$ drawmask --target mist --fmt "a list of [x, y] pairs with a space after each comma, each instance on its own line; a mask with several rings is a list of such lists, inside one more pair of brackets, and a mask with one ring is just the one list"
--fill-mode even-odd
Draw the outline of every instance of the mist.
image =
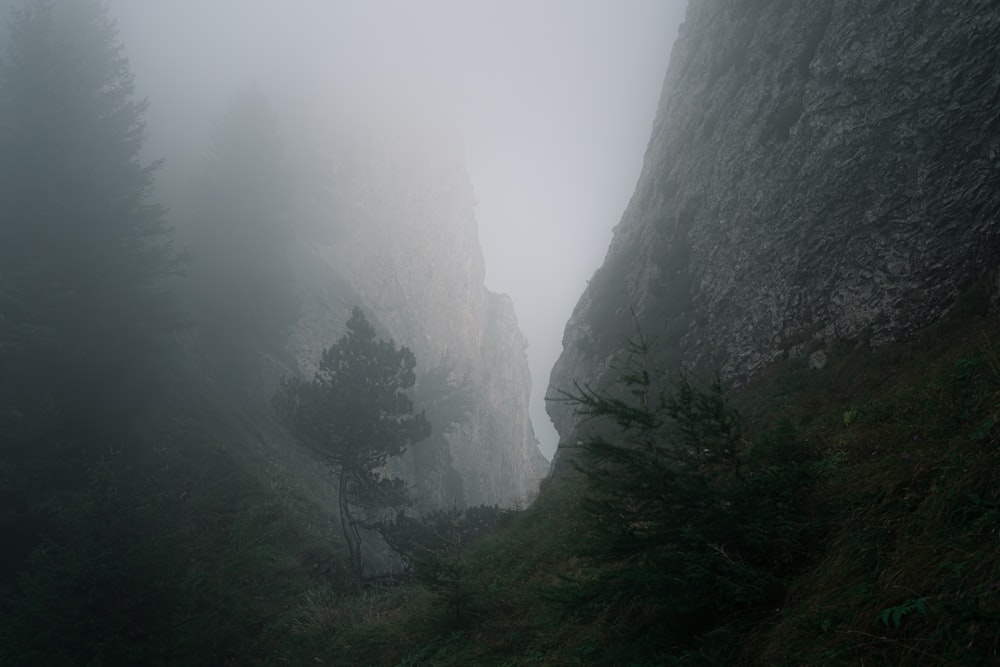
[[562, 330], [586, 282], [603, 259], [614, 226], [627, 203], [638, 174], [672, 44], [686, 4], [681, 0], [502, 2], [324, 2], [304, 0], [279, 4], [265, 1], [117, 0], [108, 3], [133, 70], [138, 95], [148, 100], [146, 155], [168, 162], [158, 187], [171, 194], [187, 187], [193, 159], [208, 140], [212, 123], [234, 90], [257, 85], [281, 114], [295, 118], [355, 113], [364, 101], [402, 114], [429, 115], [452, 128], [461, 139], [472, 188], [489, 289], [512, 296], [520, 325], [529, 342], [528, 355], [532, 378], [531, 418], [543, 453], [551, 457], [558, 439], [545, 413], [544, 396], [550, 370], [561, 349]]
[[682, 0], [0, 0], [0, 665], [503, 665], [1000, 664], [996, 535], [1000, 534], [1000, 189], [1000, 4], [994, 0], [873, 2]]

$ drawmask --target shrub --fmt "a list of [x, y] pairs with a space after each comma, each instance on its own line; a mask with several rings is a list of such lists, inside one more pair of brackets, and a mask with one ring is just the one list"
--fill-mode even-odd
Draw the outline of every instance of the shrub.
[[589, 573], [577, 578], [570, 600], [574, 609], [596, 605], [628, 617], [637, 634], [653, 625], [666, 647], [693, 646], [700, 637], [737, 619], [743, 623], [776, 604], [783, 592], [783, 578], [793, 572], [808, 552], [815, 529], [807, 498], [815, 478], [808, 451], [788, 422], [748, 440], [740, 415], [728, 405], [718, 381], [704, 386], [683, 373], [672, 377], [649, 364], [651, 345], [641, 337], [630, 343], [618, 385], [602, 391], [579, 385], [561, 397], [594, 423], [590, 436], [580, 441], [574, 463], [585, 485], [583, 507], [589, 518], [580, 553], [591, 566]]

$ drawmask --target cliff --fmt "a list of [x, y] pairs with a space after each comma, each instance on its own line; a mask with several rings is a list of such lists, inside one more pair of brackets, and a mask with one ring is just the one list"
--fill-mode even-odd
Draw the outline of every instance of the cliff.
[[528, 414], [530, 380], [524, 343], [510, 298], [486, 290], [484, 261], [478, 239], [471, 188], [464, 167], [462, 149], [454, 135], [424, 119], [396, 120], [381, 118], [361, 130], [342, 128], [329, 142], [328, 191], [314, 213], [304, 240], [293, 249], [303, 297], [303, 316], [293, 337], [294, 354], [303, 373], [310, 376], [321, 350], [341, 337], [352, 306], [360, 305], [381, 335], [413, 350], [418, 362], [417, 410], [426, 407], [419, 378], [432, 372], [447, 380], [456, 416], [453, 423], [429, 410], [436, 433], [431, 442], [418, 444], [409, 458], [398, 465], [422, 488], [421, 495], [435, 504], [513, 504], [533, 497], [549, 465], [538, 449]]
[[[700, 0], [691, 4], [673, 51], [641, 176], [603, 264], [584, 292], [566, 328], [564, 350], [551, 374], [551, 387], [570, 388], [574, 380], [599, 385], [611, 378], [609, 370], [624, 338], [635, 331], [632, 313], [645, 334], [657, 338], [662, 361], [741, 382], [777, 359], [804, 355], [812, 366], [822, 366], [836, 340], [875, 346], [900, 338], [940, 318], [969, 283], [989, 277], [1000, 256], [1000, 6], [990, 0], [905, 0], [876, 2], [865, 0]], [[574, 430], [574, 415], [559, 403], [549, 403], [550, 413], [563, 440]]]

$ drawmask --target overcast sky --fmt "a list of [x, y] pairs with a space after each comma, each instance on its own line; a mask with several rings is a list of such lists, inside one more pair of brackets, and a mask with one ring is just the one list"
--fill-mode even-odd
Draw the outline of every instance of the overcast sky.
[[109, 3], [136, 75], [138, 92], [149, 99], [150, 150], [159, 151], [157, 127], [189, 125], [194, 136], [205, 128], [205, 113], [214, 113], [233, 90], [257, 81], [267, 93], [281, 95], [281, 86], [318, 90], [401, 82], [434, 92], [453, 111], [464, 140], [490, 289], [511, 294], [525, 335], [533, 379], [532, 419], [544, 453], [551, 457], [557, 438], [544, 411], [543, 398], [551, 369], [560, 351], [563, 328], [584, 286], [601, 262], [637, 180], [674, 37], [685, 12], [684, 0], [115, 0]]

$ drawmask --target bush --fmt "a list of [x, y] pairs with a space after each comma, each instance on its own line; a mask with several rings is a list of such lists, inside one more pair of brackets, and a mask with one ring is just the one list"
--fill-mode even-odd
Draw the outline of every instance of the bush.
[[583, 507], [589, 518], [580, 553], [591, 568], [576, 580], [569, 601], [575, 608], [600, 606], [619, 616], [624, 615], [640, 637], [644, 628], [656, 627], [662, 645], [648, 648], [693, 647], [703, 635], [733, 622], [746, 623], [781, 600], [784, 578], [796, 570], [808, 553], [816, 530], [808, 499], [814, 478], [809, 451], [788, 422], [748, 440], [740, 415], [728, 405], [718, 381], [702, 387], [685, 374], [672, 377], [649, 364], [651, 346], [642, 338], [630, 344], [619, 385], [601, 391], [579, 385], [562, 397], [595, 424], [590, 436], [580, 441], [575, 463], [585, 486]]

